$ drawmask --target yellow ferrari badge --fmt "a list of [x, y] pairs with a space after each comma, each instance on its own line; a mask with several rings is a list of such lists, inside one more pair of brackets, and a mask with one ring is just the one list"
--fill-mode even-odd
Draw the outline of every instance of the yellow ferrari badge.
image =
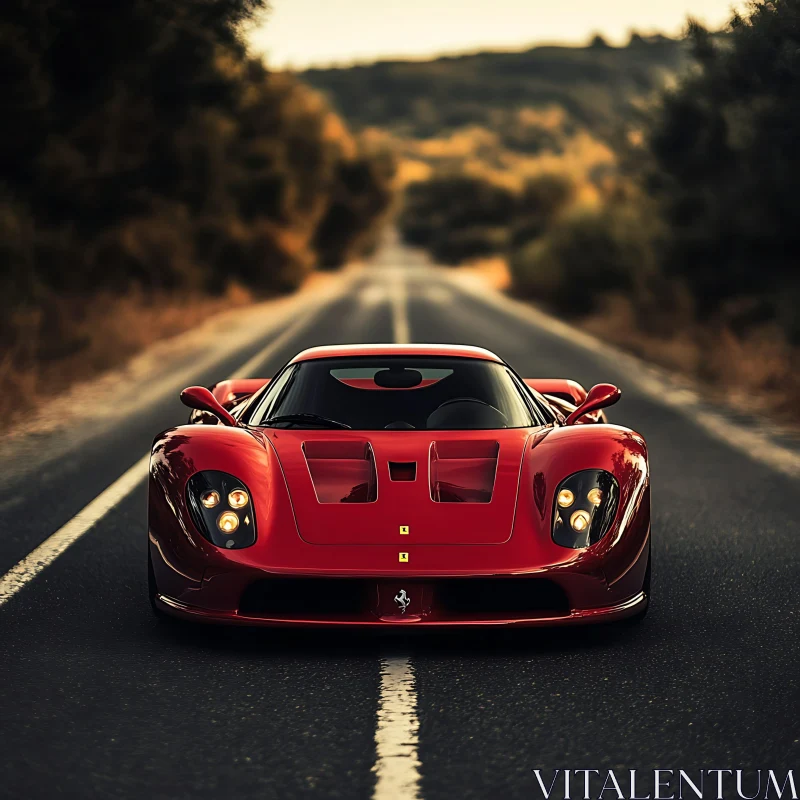
[[399, 531], [400, 535], [408, 535], [410, 531], [409, 530], [409, 526], [405, 525], [401, 525], [400, 527], [399, 525]]
[[409, 560], [409, 553], [407, 552], [400, 552], [399, 555], [399, 562], [402, 563], [407, 563]]

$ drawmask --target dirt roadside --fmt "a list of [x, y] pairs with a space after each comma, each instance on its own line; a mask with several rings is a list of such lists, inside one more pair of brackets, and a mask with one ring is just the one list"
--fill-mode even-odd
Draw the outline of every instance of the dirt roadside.
[[192, 383], [197, 373], [247, 347], [279, 333], [310, 305], [336, 297], [358, 274], [364, 265], [355, 264], [337, 273], [315, 273], [296, 293], [228, 310], [209, 318], [199, 326], [155, 343], [116, 368], [89, 380], [74, 383], [69, 389], [36, 406], [0, 433], [0, 459], [5, 463], [25, 464], [27, 470], [41, 460], [43, 443], [46, 443], [46, 459], [50, 461], [89, 438], [99, 435], [126, 415], [149, 404], [154, 403]]

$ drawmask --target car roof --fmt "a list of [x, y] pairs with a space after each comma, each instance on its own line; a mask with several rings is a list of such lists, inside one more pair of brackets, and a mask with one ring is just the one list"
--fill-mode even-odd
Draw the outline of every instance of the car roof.
[[482, 348], [464, 345], [428, 344], [415, 344], [372, 344], [334, 345], [315, 347], [304, 350], [294, 357], [290, 363], [319, 359], [366, 356], [440, 356], [462, 358], [470, 358], [504, 363], [497, 355], [490, 351]]

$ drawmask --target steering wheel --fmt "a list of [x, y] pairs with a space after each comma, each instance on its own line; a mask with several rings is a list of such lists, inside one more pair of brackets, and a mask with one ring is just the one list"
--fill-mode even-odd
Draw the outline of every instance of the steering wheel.
[[[492, 425], [486, 427], [507, 427], [508, 423], [508, 419], [504, 413], [489, 403], [480, 399], [471, 397], [460, 397], [447, 400], [441, 404], [428, 416], [427, 423], [427, 427], [442, 427], [441, 424], [431, 426], [431, 420], [444, 409], [455, 404], [472, 404], [480, 406], [487, 411], [490, 417], [494, 416], [495, 420]], [[469, 425], [464, 427], [469, 430]], [[458, 416], [457, 410], [454, 416]]]

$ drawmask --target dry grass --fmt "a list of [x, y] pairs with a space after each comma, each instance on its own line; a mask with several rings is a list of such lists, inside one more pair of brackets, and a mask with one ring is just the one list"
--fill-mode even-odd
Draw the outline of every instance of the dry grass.
[[644, 330], [637, 318], [630, 300], [619, 295], [607, 298], [600, 311], [578, 323], [587, 331], [651, 362], [696, 379], [701, 382], [707, 395], [725, 404], [746, 412], [764, 414], [792, 424], [800, 423], [800, 411], [796, 399], [800, 391], [800, 348], [790, 346], [776, 326], [765, 325], [740, 336], [718, 323], [690, 323], [683, 319], [677, 320], [666, 334], [662, 326], [657, 334]]
[[463, 269], [479, 278], [482, 283], [498, 291], [508, 291], [511, 287], [511, 276], [506, 259], [499, 256], [474, 259], [466, 262], [462, 265]]
[[[120, 364], [157, 341], [171, 337], [195, 327], [208, 318], [224, 310], [250, 304], [254, 298], [247, 290], [233, 284], [222, 296], [212, 298], [203, 295], [132, 292], [124, 296], [108, 295], [90, 299], [68, 298], [57, 301], [46, 311], [17, 316], [13, 321], [13, 344], [0, 355], [0, 413], [7, 422], [29, 412], [46, 399], [65, 390], [72, 384], [92, 377]], [[57, 330], [53, 328], [53, 316], [58, 317]]]
[[515, 191], [520, 190], [527, 180], [545, 174], [558, 173], [569, 177], [578, 189], [578, 201], [591, 204], [597, 203], [598, 195], [592, 176], [599, 171], [615, 169], [616, 157], [610, 147], [585, 130], [572, 131], [566, 127], [565, 112], [558, 107], [522, 108], [516, 112], [517, 120], [523, 127], [545, 131], [554, 135], [559, 144], [557, 149], [544, 148], [535, 153], [523, 152], [504, 145], [498, 132], [478, 125], [466, 126], [442, 137], [422, 139], [404, 138], [370, 128], [364, 135], [366, 139], [390, 148], [398, 155], [399, 165], [398, 183], [402, 187], [414, 181], [423, 181], [440, 172], [463, 173], [487, 180]]

